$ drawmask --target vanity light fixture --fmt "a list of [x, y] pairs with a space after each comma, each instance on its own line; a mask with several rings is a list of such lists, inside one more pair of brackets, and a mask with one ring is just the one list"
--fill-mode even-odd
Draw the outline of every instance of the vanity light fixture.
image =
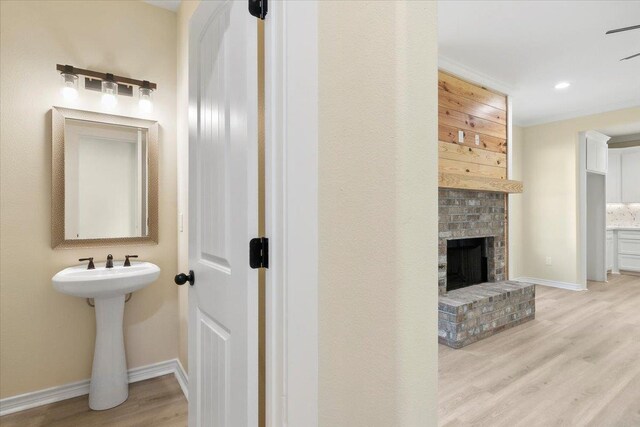
[[70, 65], [65, 65], [57, 64], [56, 69], [61, 73], [63, 80], [63, 87], [62, 91], [65, 98], [70, 99], [77, 98], [78, 76], [84, 76], [84, 89], [98, 91], [102, 92], [102, 100], [103, 104], [109, 107], [114, 107], [117, 103], [117, 96], [133, 96], [134, 92], [134, 86], [139, 86], [139, 105], [142, 110], [147, 111], [151, 111], [152, 105], [151, 94], [157, 88], [157, 84], [146, 80], [139, 80], [112, 74], [77, 68]]
[[76, 99], [78, 96], [78, 75], [74, 73], [73, 67], [69, 66], [64, 66], [64, 69], [61, 73], [63, 84], [61, 91], [64, 98], [70, 100]]
[[113, 75], [108, 73], [105, 79], [101, 82], [102, 98], [102, 104], [108, 107], [113, 109], [117, 104], [118, 84], [116, 82]]
[[152, 100], [151, 98], [153, 90], [150, 86], [150, 82], [145, 80], [139, 88], [139, 106], [142, 111], [147, 112], [152, 111]]

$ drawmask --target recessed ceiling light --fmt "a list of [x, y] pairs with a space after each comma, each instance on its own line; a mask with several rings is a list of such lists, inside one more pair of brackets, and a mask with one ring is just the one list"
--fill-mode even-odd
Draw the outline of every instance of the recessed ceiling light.
[[568, 88], [571, 84], [568, 82], [559, 82], [554, 86], [556, 90], [557, 89], [564, 89]]

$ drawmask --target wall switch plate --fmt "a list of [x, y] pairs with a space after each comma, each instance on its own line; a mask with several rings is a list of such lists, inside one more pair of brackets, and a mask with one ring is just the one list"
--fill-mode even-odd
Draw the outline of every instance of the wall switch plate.
[[480, 143], [480, 138], [478, 134], [476, 134], [475, 137], [475, 145], [478, 145], [479, 147]]
[[552, 265], [552, 258], [550, 257], [546, 257], [545, 261], [545, 265], [550, 266]]
[[460, 130], [458, 132], [458, 143], [461, 143], [461, 145], [464, 141], [464, 131]]

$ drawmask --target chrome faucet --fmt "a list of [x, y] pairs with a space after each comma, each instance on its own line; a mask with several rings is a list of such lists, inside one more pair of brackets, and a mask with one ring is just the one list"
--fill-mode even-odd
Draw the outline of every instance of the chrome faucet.
[[113, 258], [112, 254], [108, 254], [106, 262], [106, 268], [113, 268]]

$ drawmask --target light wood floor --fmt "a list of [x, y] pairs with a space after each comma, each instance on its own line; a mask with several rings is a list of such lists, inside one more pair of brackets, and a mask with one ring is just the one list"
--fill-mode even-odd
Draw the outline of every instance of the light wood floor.
[[527, 323], [459, 350], [439, 345], [439, 425], [444, 426], [528, 426], [640, 427], [640, 276], [612, 275], [607, 284], [590, 282], [586, 293], [537, 286], [536, 319]]
[[21, 412], [0, 417], [0, 426], [5, 427], [104, 427], [108, 426], [127, 427], [187, 427], [187, 402], [174, 376], [170, 374], [165, 376], [130, 384], [129, 399], [118, 407], [103, 411], [91, 411], [88, 406], [88, 396], [82, 396]]

